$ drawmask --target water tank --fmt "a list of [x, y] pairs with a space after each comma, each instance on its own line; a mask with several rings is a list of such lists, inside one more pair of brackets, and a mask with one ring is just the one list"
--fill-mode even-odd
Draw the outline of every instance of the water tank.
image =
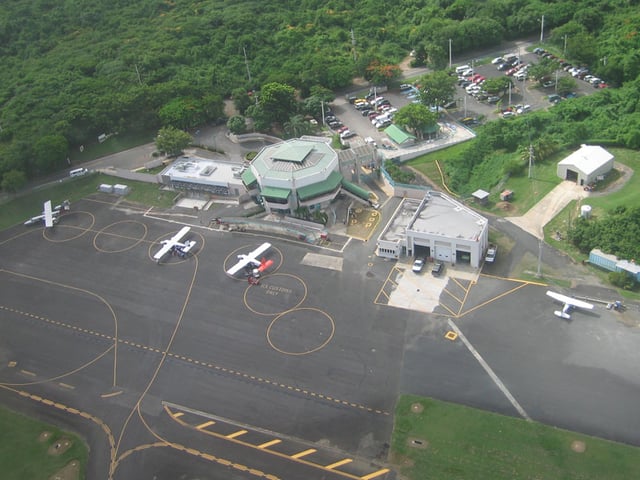
[[589, 205], [582, 205], [580, 211], [580, 215], [581, 217], [586, 219], [590, 218], [591, 214], [592, 207]]

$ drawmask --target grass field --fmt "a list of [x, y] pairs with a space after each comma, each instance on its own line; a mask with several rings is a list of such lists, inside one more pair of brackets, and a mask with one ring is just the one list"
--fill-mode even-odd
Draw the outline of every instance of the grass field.
[[[26, 195], [17, 197], [2, 204], [0, 210], [0, 230], [22, 223], [31, 217], [41, 214], [43, 202], [50, 199], [55, 206], [67, 198], [71, 201], [71, 208], [73, 212], [73, 203], [97, 191], [99, 185], [104, 183], [108, 184], [123, 183], [120, 179], [101, 174], [92, 174], [87, 176], [68, 179], [58, 183], [51, 184], [35, 190]], [[164, 191], [160, 190], [158, 185], [126, 180], [125, 184], [131, 187], [131, 191], [126, 197], [128, 201], [140, 203], [145, 205], [166, 208], [171, 206], [177, 192]]]
[[636, 448], [530, 422], [462, 406], [414, 396], [402, 396], [397, 406], [391, 451], [393, 462], [405, 477], [411, 480], [437, 479], [456, 480], [534, 480], [625, 480], [640, 478], [640, 451]]
[[[83, 479], [88, 457], [88, 449], [79, 437], [38, 421], [28, 418], [0, 407], [0, 477], [4, 480], [45, 480], [50, 479], [66, 465], [75, 460], [79, 462], [79, 475], [74, 478]], [[65, 440], [69, 440], [71, 445], [67, 448], [56, 449], [55, 445], [59, 442], [63, 446]], [[45, 431], [49, 435], [42, 435]], [[73, 478], [66, 476], [61, 478]]]

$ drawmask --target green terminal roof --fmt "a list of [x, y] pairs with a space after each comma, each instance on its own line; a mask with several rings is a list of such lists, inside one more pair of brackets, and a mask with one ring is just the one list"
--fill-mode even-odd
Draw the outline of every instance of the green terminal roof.
[[402, 144], [410, 140], [415, 140], [415, 136], [409, 134], [395, 125], [392, 124], [383, 131], [392, 139], [392, 140], [398, 144]]
[[365, 200], [369, 200], [371, 197], [371, 192], [365, 189], [354, 183], [348, 181], [342, 178], [342, 184], [345, 189], [355, 195]]
[[289, 196], [292, 190], [284, 188], [272, 187], [267, 186], [262, 189], [260, 193], [262, 197], [270, 198], [274, 198], [286, 200]]
[[298, 196], [302, 201], [321, 195], [321, 194], [330, 192], [336, 189], [343, 179], [342, 175], [338, 171], [333, 171], [326, 180], [314, 184], [299, 188], [297, 191]]
[[253, 183], [257, 181], [257, 179], [253, 173], [250, 168], [248, 168], [242, 173], [241, 178], [243, 182], [247, 187], [251, 185]]

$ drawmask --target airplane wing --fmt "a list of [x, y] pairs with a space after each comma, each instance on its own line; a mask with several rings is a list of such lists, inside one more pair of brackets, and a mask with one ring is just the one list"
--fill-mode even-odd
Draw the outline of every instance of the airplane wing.
[[48, 228], [53, 227], [54, 223], [52, 207], [51, 201], [49, 200], [44, 203], [44, 222], [46, 227]]
[[547, 291], [546, 294], [550, 297], [564, 304], [561, 311], [555, 311], [554, 314], [559, 317], [566, 319], [570, 319], [570, 313], [573, 308], [579, 308], [589, 310], [593, 310], [594, 307], [595, 306], [587, 302], [570, 297], [551, 291]]
[[159, 263], [165, 255], [169, 253], [175, 245], [179, 243], [182, 238], [190, 231], [190, 227], [184, 226], [178, 233], [174, 235], [171, 239], [162, 241], [163, 246], [161, 248], [153, 257], [156, 262]]
[[248, 254], [244, 255], [239, 255], [240, 260], [237, 263], [227, 270], [227, 274], [232, 276], [234, 275], [246, 266], [251, 263], [258, 263], [260, 266], [260, 262], [256, 258], [263, 253], [271, 247], [271, 244], [267, 242], [268, 243], [264, 243], [254, 250]]

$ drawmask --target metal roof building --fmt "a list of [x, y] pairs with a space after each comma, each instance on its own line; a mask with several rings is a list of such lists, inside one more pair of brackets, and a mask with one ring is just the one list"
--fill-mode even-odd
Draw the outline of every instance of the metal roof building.
[[337, 152], [330, 146], [330, 139], [322, 137], [303, 137], [264, 147], [253, 160], [248, 168], [242, 175], [242, 180], [247, 189], [255, 196], [260, 197], [267, 212], [291, 213], [300, 207], [312, 210], [328, 205], [339, 194], [344, 177], [340, 172], [339, 158]]
[[235, 163], [207, 159], [191, 155], [182, 155], [160, 173], [162, 183], [177, 189], [205, 192], [225, 196], [239, 196], [244, 190], [241, 179], [243, 167]]
[[557, 168], [557, 174], [560, 178], [573, 181], [580, 185], [588, 185], [595, 182], [599, 177], [604, 175], [614, 168], [614, 156], [602, 147], [598, 146], [582, 145], [580, 149], [576, 151], [558, 163]]

